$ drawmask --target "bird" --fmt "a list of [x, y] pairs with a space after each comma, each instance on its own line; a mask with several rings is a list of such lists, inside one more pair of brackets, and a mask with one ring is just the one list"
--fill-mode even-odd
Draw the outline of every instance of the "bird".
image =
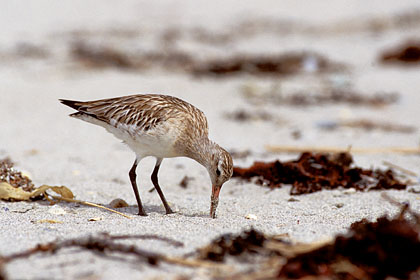
[[136, 177], [137, 164], [144, 158], [151, 156], [157, 159], [151, 176], [151, 180], [161, 199], [167, 215], [173, 213], [158, 183], [158, 174], [160, 166], [164, 158], [187, 157], [196, 161], [207, 169], [212, 185], [210, 213], [210, 218], [216, 218], [216, 211], [219, 201], [219, 194], [223, 184], [231, 178], [233, 171], [233, 164], [231, 155], [224, 149], [209, 139], [207, 118], [203, 112], [188, 102], [173, 96], [160, 94], [137, 94], [125, 96], [89, 101], [79, 101], [63, 99], [58, 99], [61, 103], [77, 110], [69, 116], [103, 127], [128, 146], [136, 155], [134, 162], [128, 173], [138, 206], [138, 215], [148, 216], [143, 207], [137, 186]]

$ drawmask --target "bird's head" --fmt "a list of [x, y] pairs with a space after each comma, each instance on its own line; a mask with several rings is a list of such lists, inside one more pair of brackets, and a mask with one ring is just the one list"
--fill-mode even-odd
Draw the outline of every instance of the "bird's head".
[[216, 146], [213, 150], [211, 154], [211, 159], [209, 164], [207, 168], [211, 179], [212, 185], [211, 205], [210, 212], [210, 216], [215, 219], [216, 207], [217, 209], [219, 195], [222, 185], [231, 178], [233, 171], [233, 163], [231, 155], [225, 150], [219, 146]]

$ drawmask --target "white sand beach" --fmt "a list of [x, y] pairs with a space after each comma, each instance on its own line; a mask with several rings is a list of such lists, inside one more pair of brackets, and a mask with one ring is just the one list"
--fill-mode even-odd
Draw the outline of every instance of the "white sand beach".
[[[134, 218], [128, 219], [101, 209], [62, 202], [52, 206], [46, 201], [22, 202], [0, 201], [0, 255], [7, 256], [43, 243], [81, 237], [104, 232], [117, 235], [152, 234], [180, 241], [185, 245], [180, 248], [159, 240], [130, 240], [125, 242], [147, 250], [171, 256], [182, 256], [204, 246], [222, 234], [240, 232], [251, 227], [268, 234], [286, 234], [295, 242], [311, 242], [329, 239], [347, 230], [352, 223], [365, 218], [372, 221], [384, 214], [395, 215], [400, 209], [381, 198], [383, 192], [401, 202], [408, 201], [413, 209], [420, 210], [420, 195], [407, 189], [419, 189], [418, 184], [403, 190], [359, 192], [340, 189], [293, 196], [298, 201], [290, 201], [290, 186], [271, 189], [233, 178], [222, 187], [216, 220], [209, 217], [211, 183], [205, 168], [189, 158], [164, 159], [159, 174], [160, 185], [175, 214], [167, 215], [156, 192], [148, 192], [153, 187], [150, 177], [154, 164], [154, 158], [143, 159], [137, 170], [140, 195], [149, 217], [136, 216], [137, 206], [128, 176], [135, 154], [102, 128], [68, 117], [72, 110], [59, 103], [57, 99], [92, 100], [138, 93], [163, 93], [181, 98], [201, 109], [208, 118], [211, 139], [229, 151], [250, 151], [249, 157], [233, 159], [235, 166], [248, 167], [255, 161], [287, 160], [297, 158], [298, 154], [276, 154], [266, 150], [266, 145], [353, 147], [419, 147], [420, 66], [397, 66], [381, 64], [379, 58], [383, 51], [392, 49], [410, 39], [418, 39], [420, 28], [420, 5], [418, 1], [312, 1], [305, 3], [301, 1], [165, 1], [156, 2], [142, 1], [30, 1], [1, 3], [0, 11], [0, 158], [9, 157], [15, 162], [15, 168], [26, 172], [36, 185], [63, 185], [71, 189], [77, 199], [107, 206], [115, 198], [124, 199], [130, 206], [117, 210]], [[4, 268], [8, 279], [171, 279], [201, 279], [212, 278], [207, 269], [165, 264], [151, 266], [131, 258], [107, 257], [80, 249], [65, 249], [52, 254], [38, 254], [8, 263]], [[231, 56], [283, 54], [293, 52], [315, 52], [331, 61], [345, 65], [345, 70], [317, 73], [317, 63], [300, 73], [288, 75], [235, 75], [226, 77], [198, 76], [190, 73], [188, 65], [167, 59], [143, 60], [141, 54], [186, 54], [200, 61]], [[313, 92], [331, 85], [370, 95], [378, 93], [396, 93], [399, 99], [392, 104], [376, 107], [341, 103], [297, 106], [264, 101], [268, 92], [286, 96], [295, 92]], [[386, 168], [384, 161], [391, 162], [419, 174], [420, 155], [382, 154], [354, 154], [355, 165], [367, 168]], [[75, 49], [80, 45], [120, 51], [137, 62], [126, 66], [108, 64], [99, 66], [77, 58]], [[327, 124], [361, 119], [410, 126], [414, 130], [408, 133], [341, 127], [334, 130], [321, 129]], [[227, 116], [241, 110], [252, 114], [248, 121], [237, 121]], [[179, 186], [185, 175], [191, 178], [186, 188]], [[43, 220], [56, 220], [55, 224], [39, 222]], [[263, 111], [267, 118], [257, 117]], [[255, 215], [254, 219], [246, 219], [249, 214]], [[403, 22], [410, 15], [412, 20]]]

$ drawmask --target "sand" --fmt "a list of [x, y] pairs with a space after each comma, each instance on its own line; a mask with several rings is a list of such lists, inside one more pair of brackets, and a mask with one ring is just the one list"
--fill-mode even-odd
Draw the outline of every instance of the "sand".
[[[349, 129], [326, 131], [319, 128], [322, 123], [347, 119], [365, 118], [408, 125], [419, 128], [419, 68], [383, 66], [378, 61], [379, 53], [418, 33], [419, 25], [389, 27], [395, 23], [395, 15], [420, 8], [417, 1], [373, 1], [368, 5], [363, 1], [318, 1], [304, 4], [296, 1], [247, 1], [185, 2], [162, 1], [158, 3], [130, 1], [115, 3], [75, 1], [31, 1], [20, 4], [13, 2], [2, 8], [0, 42], [0, 157], [9, 156], [16, 164], [16, 168], [28, 173], [36, 185], [64, 185], [71, 189], [78, 199], [108, 206], [114, 198], [124, 199], [130, 206], [120, 210], [134, 218], [130, 219], [95, 208], [63, 202], [53, 206], [44, 201], [30, 202], [0, 202], [0, 255], [10, 255], [46, 242], [81, 237], [103, 232], [114, 234], [155, 234], [183, 242], [185, 246], [178, 248], [161, 241], [151, 240], [127, 241], [141, 248], [171, 256], [182, 256], [204, 246], [220, 234], [235, 233], [253, 227], [267, 234], [288, 234], [291, 240], [309, 242], [328, 239], [347, 230], [350, 224], [363, 218], [373, 220], [384, 214], [393, 215], [399, 211], [381, 197], [385, 192], [399, 201], [408, 201], [414, 209], [420, 210], [419, 195], [406, 191], [347, 192], [343, 190], [325, 191], [294, 197], [297, 201], [290, 201], [290, 186], [272, 190], [233, 178], [223, 186], [216, 220], [209, 218], [211, 186], [207, 171], [193, 160], [182, 158], [164, 159], [160, 171], [160, 184], [175, 214], [166, 215], [157, 193], [147, 192], [152, 186], [150, 176], [154, 163], [152, 158], [144, 159], [137, 170], [141, 196], [149, 217], [136, 216], [136, 203], [127, 175], [135, 156], [131, 151], [103, 129], [68, 117], [71, 110], [58, 102], [58, 98], [90, 100], [136, 93], [162, 93], [177, 96], [199, 107], [208, 117], [211, 138], [230, 151], [250, 150], [251, 155], [243, 159], [234, 159], [236, 166], [249, 166], [254, 160], [295, 159], [297, 154], [273, 154], [265, 150], [265, 145], [384, 147], [394, 146], [417, 147], [419, 142], [419, 132], [403, 133]], [[99, 45], [106, 44], [133, 52], [163, 48], [160, 37], [167, 30], [180, 30], [183, 34], [176, 42], [177, 49], [185, 50], [201, 58], [246, 53], [258, 54], [308, 50], [348, 65], [346, 72], [321, 75], [308, 73], [289, 77], [259, 77], [248, 75], [226, 78], [195, 77], [182, 71], [166, 70], [159, 66], [135, 71], [113, 68], [97, 69], [84, 67], [72, 58], [69, 51], [72, 42], [79, 40]], [[168, 279], [183, 275], [198, 279], [209, 277], [208, 271], [165, 264], [155, 267], [130, 259], [108, 258], [81, 250], [67, 249], [51, 255], [37, 255], [7, 264], [5, 271], [10, 279]], [[269, 104], [251, 105], [242, 94], [244, 86], [258, 91], [278, 85], [284, 92], [296, 88], [306, 88], [325, 80], [350, 84], [352, 88], [365, 93], [396, 92], [401, 96], [397, 103], [380, 108], [342, 104], [302, 107]], [[355, 154], [354, 158], [357, 166], [384, 168], [383, 161], [389, 161], [418, 173], [419, 155], [401, 155], [389, 153], [372, 155]], [[253, 120], [246, 122], [237, 122], [226, 118], [226, 114], [240, 109], [266, 111], [278, 121]], [[229, 42], [210, 43], [204, 39], [195, 39], [191, 30], [199, 27], [213, 34], [240, 34]], [[47, 58], [27, 57], [15, 53], [22, 44], [38, 46], [47, 51]], [[374, 32], [367, 23], [371, 19], [381, 19], [385, 27]], [[279, 23], [290, 22], [290, 30], [270, 28], [269, 22]], [[249, 32], [240, 32], [236, 24], [248, 22]], [[185, 175], [192, 177], [186, 189], [179, 185]], [[260, 23], [263, 27], [254, 32], [249, 22]], [[61, 221], [56, 224], [38, 223], [46, 219]], [[295, 131], [300, 131], [300, 139], [293, 136]], [[249, 214], [255, 215], [257, 219], [246, 219]]]

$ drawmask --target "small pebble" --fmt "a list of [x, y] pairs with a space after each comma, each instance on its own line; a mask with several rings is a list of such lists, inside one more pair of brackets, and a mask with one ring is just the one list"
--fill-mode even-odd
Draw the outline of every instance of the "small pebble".
[[257, 220], [257, 216], [253, 214], [249, 214], [245, 216], [246, 219], [255, 220]]
[[129, 206], [127, 202], [122, 199], [117, 198], [117, 199], [112, 200], [109, 205], [111, 206], [109, 207], [116, 208], [120, 208], [127, 207]]
[[64, 215], [68, 213], [62, 208], [62, 207], [57, 204], [54, 205], [49, 208], [48, 213], [56, 215]]
[[356, 189], [354, 188], [350, 188], [345, 190], [342, 192], [345, 194], [352, 194], [356, 193]]

